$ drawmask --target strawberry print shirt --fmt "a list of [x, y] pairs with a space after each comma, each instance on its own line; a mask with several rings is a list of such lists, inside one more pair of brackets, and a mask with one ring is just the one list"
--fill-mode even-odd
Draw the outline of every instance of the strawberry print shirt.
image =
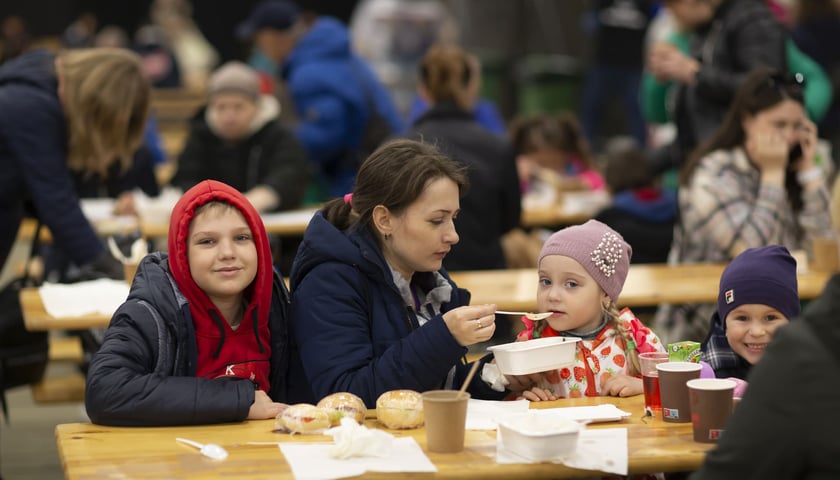
[[[559, 398], [571, 398], [600, 396], [603, 384], [612, 376], [618, 374], [629, 374], [627, 341], [621, 335], [614, 322], [607, 322], [603, 329], [592, 339], [587, 339], [577, 342], [575, 364], [545, 373], [541, 381], [537, 386], [551, 392]], [[658, 337], [635, 317], [630, 310], [625, 308], [621, 312], [616, 322], [623, 322], [628, 331], [632, 332], [635, 340], [633, 348], [640, 352], [666, 351]], [[533, 323], [522, 318], [528, 328], [519, 335], [519, 340], [529, 340], [534, 338]], [[562, 335], [547, 325], [537, 336], [544, 337]]]

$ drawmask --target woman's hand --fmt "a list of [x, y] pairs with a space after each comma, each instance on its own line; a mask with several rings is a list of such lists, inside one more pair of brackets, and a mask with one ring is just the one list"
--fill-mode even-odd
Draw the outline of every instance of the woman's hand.
[[253, 404], [251, 405], [247, 419], [251, 420], [272, 419], [285, 410], [289, 406], [285, 404], [274, 402], [263, 390], [257, 390], [255, 393], [255, 398]]
[[638, 395], [643, 393], [642, 379], [622, 374], [616, 374], [604, 381], [601, 387], [601, 394], [605, 396], [613, 396], [626, 397]]
[[137, 213], [134, 201], [134, 197], [133, 193], [129, 191], [130, 192], [125, 192], [119, 195], [116, 200], [114, 206], [114, 215], [137, 215]]
[[449, 311], [443, 314], [443, 319], [450, 332], [459, 344], [463, 346], [467, 346], [486, 341], [491, 338], [495, 330], [495, 315], [496, 305], [480, 305], [476, 306], [463, 306]]
[[815, 161], [817, 146], [817, 126], [810, 120], [806, 116], [797, 132], [797, 138], [802, 150], [802, 157], [799, 159], [793, 159], [794, 162], [793, 167], [796, 171], [804, 171], [817, 166]]
[[699, 62], [693, 58], [684, 54], [675, 46], [668, 43], [660, 42], [652, 46], [648, 61], [648, 68], [658, 81], [663, 82], [672, 80], [685, 84], [693, 83], [700, 66]]
[[765, 132], [761, 132], [747, 139], [745, 147], [748, 155], [753, 164], [756, 166], [763, 176], [770, 174], [781, 175], [781, 179], [784, 180], [784, 175], [788, 160], [789, 150], [788, 143], [779, 135], [775, 133]]
[[522, 392], [522, 395], [518, 398], [522, 399], [526, 399], [533, 402], [558, 400], [558, 397], [554, 393], [549, 390], [544, 389], [539, 387], [533, 387], [528, 390]]

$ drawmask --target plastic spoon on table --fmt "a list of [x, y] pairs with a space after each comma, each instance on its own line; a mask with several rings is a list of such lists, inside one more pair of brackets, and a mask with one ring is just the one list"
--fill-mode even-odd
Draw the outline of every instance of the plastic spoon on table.
[[553, 312], [534, 313], [517, 311], [508, 311], [498, 310], [494, 313], [499, 314], [524, 316], [531, 320], [540, 320], [545, 319], [551, 316]]
[[197, 448], [201, 454], [215, 460], [223, 460], [228, 457], [228, 452], [220, 445], [209, 443], [203, 444], [180, 437], [175, 439], [177, 442]]

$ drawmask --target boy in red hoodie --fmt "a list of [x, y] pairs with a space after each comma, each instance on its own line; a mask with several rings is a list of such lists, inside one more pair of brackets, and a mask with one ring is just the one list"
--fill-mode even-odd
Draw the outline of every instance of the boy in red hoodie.
[[285, 408], [288, 365], [286, 315], [289, 295], [282, 280], [274, 271], [266, 233], [259, 214], [241, 193], [223, 183], [207, 180], [188, 190], [173, 208], [168, 239], [169, 254], [153, 252], [142, 261], [127, 300], [113, 316], [101, 348], [92, 361], [87, 377], [86, 402], [87, 413], [94, 423], [110, 425], [178, 425], [218, 423], [273, 418]]

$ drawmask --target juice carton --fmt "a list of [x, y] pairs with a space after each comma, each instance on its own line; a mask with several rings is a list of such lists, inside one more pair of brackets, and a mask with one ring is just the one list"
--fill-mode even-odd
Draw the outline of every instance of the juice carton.
[[670, 361], [680, 361], [698, 363], [700, 360], [700, 351], [701, 345], [699, 342], [687, 341], [668, 344], [667, 349]]

